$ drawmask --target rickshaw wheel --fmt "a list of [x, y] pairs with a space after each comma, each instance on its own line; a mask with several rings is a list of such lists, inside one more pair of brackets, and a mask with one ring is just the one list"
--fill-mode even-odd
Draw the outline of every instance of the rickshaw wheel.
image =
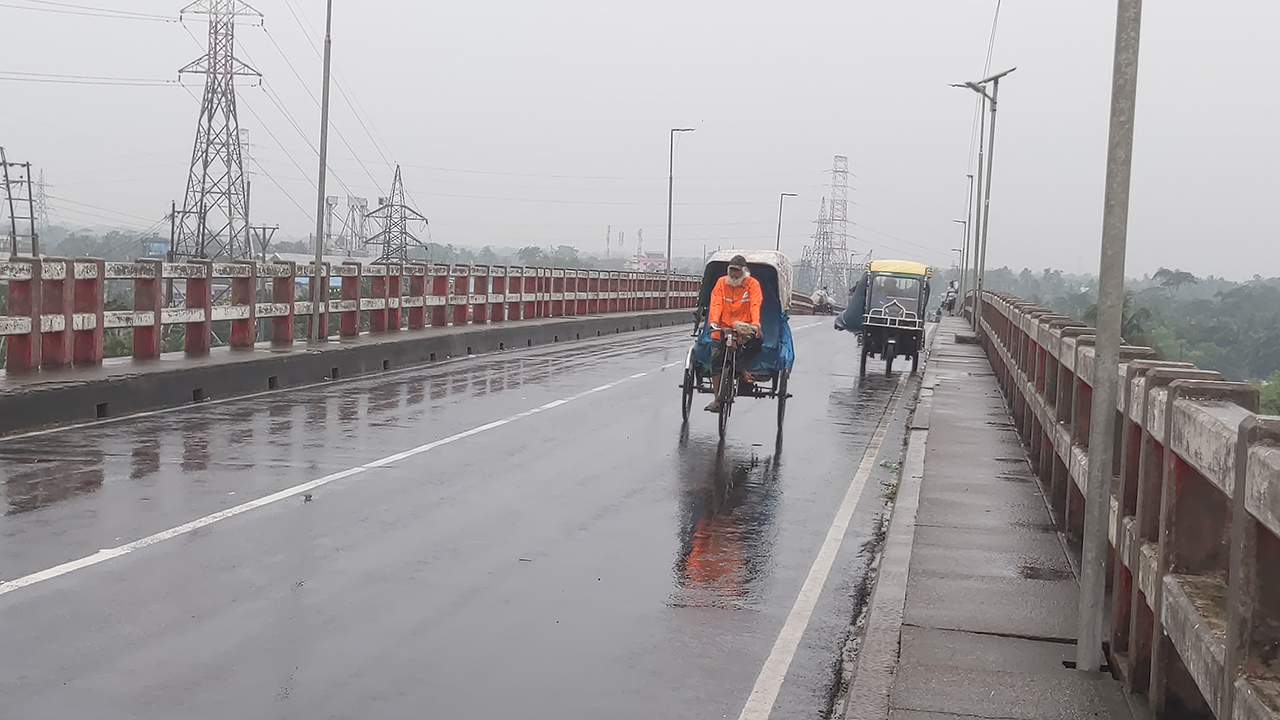
[[724, 440], [726, 436], [728, 421], [731, 413], [732, 405], [732, 392], [723, 394], [727, 396], [721, 401], [718, 417], [718, 426], [720, 439]]
[[860, 377], [865, 379], [866, 375], [867, 362], [869, 351], [866, 345], [864, 344], [861, 351], [860, 372]]
[[896, 343], [888, 342], [887, 341], [883, 355], [885, 362], [885, 378], [891, 377], [893, 363], [896, 356]]
[[684, 377], [684, 382], [682, 388], [682, 416], [683, 420], [688, 422], [692, 408], [695, 388], [694, 377], [694, 372], [691, 368], [685, 370]]
[[789, 375], [789, 371], [784, 370], [779, 375], [777, 394], [778, 411], [778, 427], [781, 431], [784, 421], [787, 399], [788, 397], [787, 392]]

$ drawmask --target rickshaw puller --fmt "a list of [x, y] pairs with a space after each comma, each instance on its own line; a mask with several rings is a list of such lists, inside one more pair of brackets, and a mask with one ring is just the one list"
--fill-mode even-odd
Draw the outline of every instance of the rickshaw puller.
[[[711, 294], [708, 321], [712, 326], [722, 328], [733, 328], [735, 323], [744, 323], [750, 326], [752, 338], [738, 348], [739, 356], [740, 378], [744, 383], [754, 383], [754, 379], [746, 369], [763, 348], [763, 343], [760, 314], [763, 301], [763, 294], [759, 281], [752, 277], [744, 256], [736, 255], [730, 261], [726, 275], [718, 280]], [[722, 380], [720, 370], [723, 366], [725, 349], [724, 339], [720, 331], [712, 332], [713, 342], [712, 367], [716, 373], [712, 378], [713, 390], [718, 398]], [[710, 412], [719, 412], [719, 400], [713, 400], [705, 409]]]

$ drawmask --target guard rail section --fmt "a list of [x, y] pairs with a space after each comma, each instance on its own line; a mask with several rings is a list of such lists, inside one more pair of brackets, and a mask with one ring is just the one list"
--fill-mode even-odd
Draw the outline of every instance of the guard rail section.
[[[1280, 717], [1280, 418], [1260, 416], [1257, 389], [1185, 363], [1156, 361], [1150, 348], [1122, 348], [1109, 530], [1110, 658], [1112, 669], [1134, 693], [1145, 694], [1158, 717], [1208, 717], [1255, 720]], [[1010, 406], [1013, 421], [1050, 496], [1055, 515], [1067, 537], [1079, 542], [1082, 533], [1089, 460], [1089, 430], [1095, 362], [1094, 329], [1002, 293], [984, 293], [981, 322], [983, 343]]]
[[[295, 342], [295, 319], [313, 316], [314, 288], [328, 279], [329, 297], [321, 309], [321, 327], [327, 335], [330, 315], [337, 316], [340, 337], [357, 337], [365, 326], [372, 333], [533, 319], [582, 316], [661, 309], [665, 304], [667, 276], [632, 272], [480, 265], [323, 263], [320, 268], [321, 283], [313, 283], [315, 264], [199, 261], [177, 264], [148, 260], [126, 263], [89, 259], [19, 258], [0, 263], [0, 278], [8, 287], [8, 315], [0, 316], [0, 337], [7, 337], [7, 372], [22, 372], [102, 364], [105, 330], [130, 331], [134, 359], [159, 358], [166, 326], [183, 326], [185, 352], [192, 357], [206, 355], [214, 343], [213, 323], [230, 323], [228, 343], [232, 348], [253, 348], [260, 338], [259, 320], [271, 345], [290, 346]], [[671, 308], [692, 308], [696, 304], [701, 277], [678, 275], [672, 277]], [[132, 310], [106, 311], [110, 281], [132, 284]], [[167, 306], [168, 285], [179, 286], [180, 307]]]

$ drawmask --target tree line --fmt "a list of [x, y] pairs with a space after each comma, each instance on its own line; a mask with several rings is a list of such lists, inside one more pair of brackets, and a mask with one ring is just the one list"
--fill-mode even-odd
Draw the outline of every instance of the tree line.
[[[1127, 283], [1122, 332], [1128, 344], [1151, 347], [1162, 360], [1191, 362], [1202, 368], [1218, 371], [1229, 380], [1254, 382], [1262, 392], [1265, 413], [1280, 414], [1280, 277], [1264, 278], [1258, 275], [1243, 283], [1213, 276], [1201, 277], [1179, 269], [1163, 269]], [[1058, 270], [1046, 269], [1039, 273], [1024, 268], [1019, 274], [1006, 267], [987, 272], [986, 288], [1005, 292], [1093, 325], [1096, 318], [1097, 279], [1093, 276], [1065, 274]]]

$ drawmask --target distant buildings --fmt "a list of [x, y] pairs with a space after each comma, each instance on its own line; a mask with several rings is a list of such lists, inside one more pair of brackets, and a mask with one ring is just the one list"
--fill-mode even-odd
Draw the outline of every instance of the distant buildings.
[[642, 255], [637, 255], [628, 262], [627, 269], [647, 273], [665, 273], [667, 269], [667, 260], [663, 252], [647, 252]]

